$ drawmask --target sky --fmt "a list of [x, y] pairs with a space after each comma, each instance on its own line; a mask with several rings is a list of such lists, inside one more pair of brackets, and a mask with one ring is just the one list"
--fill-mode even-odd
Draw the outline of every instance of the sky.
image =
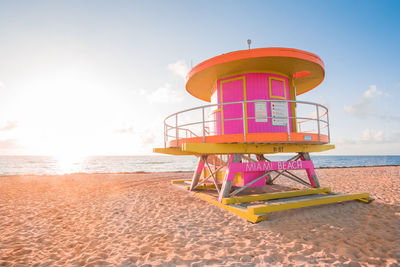
[[297, 99], [319, 103], [329, 108], [331, 142], [337, 147], [326, 154], [339, 155], [400, 155], [400, 17], [400, 1], [355, 1], [0, 1], [0, 155], [127, 155], [152, 154], [152, 148], [163, 146], [163, 119], [171, 113], [206, 104], [187, 93], [185, 89], [185, 75], [191, 67], [209, 58], [225, 53], [248, 48], [245, 40], [252, 39], [252, 48], [269, 47], [287, 47], [301, 49], [317, 54], [325, 63], [326, 76], [322, 84]]

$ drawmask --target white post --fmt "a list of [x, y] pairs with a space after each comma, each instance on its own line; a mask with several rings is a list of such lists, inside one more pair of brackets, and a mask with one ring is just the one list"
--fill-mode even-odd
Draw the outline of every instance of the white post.
[[[288, 141], [290, 141], [290, 124], [289, 111], [287, 111], [287, 127]], [[289, 108], [289, 102], [286, 101], [286, 102], [288, 105]]]
[[164, 148], [166, 148], [167, 138], [166, 140], [167, 136], [167, 127], [165, 123], [164, 124]]
[[327, 120], [328, 135], [328, 143], [330, 143], [330, 130], [329, 119], [328, 110], [326, 110]]
[[317, 118], [318, 134], [318, 138], [319, 142], [321, 142], [320, 131], [320, 123], [319, 112], [319, 108], [317, 104], [316, 107]]
[[202, 107], [202, 120], [203, 134], [203, 143], [205, 143], [205, 120], [204, 107]]
[[178, 114], [176, 114], [176, 124], [175, 122], [176, 130], [176, 147], [178, 147], [179, 132], [178, 125]]

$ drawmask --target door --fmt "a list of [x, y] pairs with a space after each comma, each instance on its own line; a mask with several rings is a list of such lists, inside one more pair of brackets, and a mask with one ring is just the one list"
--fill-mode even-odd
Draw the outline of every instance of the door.
[[[232, 104], [228, 105], [223, 105], [222, 112], [223, 125], [222, 126], [223, 130], [223, 134], [243, 134], [243, 108], [242, 104]], [[246, 100], [245, 95], [245, 77], [243, 76], [227, 80], [221, 81], [220, 86], [222, 103], [242, 101]], [[245, 129], [247, 126], [247, 120], [245, 123]], [[246, 117], [246, 110], [245, 115]]]

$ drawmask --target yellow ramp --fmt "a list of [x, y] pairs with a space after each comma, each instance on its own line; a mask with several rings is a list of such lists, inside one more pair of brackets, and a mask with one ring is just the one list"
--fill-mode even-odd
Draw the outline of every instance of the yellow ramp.
[[312, 199], [298, 200], [286, 201], [288, 202], [274, 204], [254, 205], [247, 207], [249, 213], [254, 214], [263, 214], [272, 212], [298, 208], [328, 204], [348, 201], [362, 199], [369, 199], [370, 197], [369, 193], [361, 193], [359, 194], [348, 194], [332, 195], [328, 195], [321, 197]]
[[[204, 193], [199, 190], [193, 191], [194, 195], [212, 204], [230, 212], [244, 219], [253, 223], [257, 223], [267, 219], [267, 213], [284, 210], [335, 203], [356, 200], [362, 201], [364, 203], [369, 203], [373, 200], [368, 193], [350, 194], [336, 194], [331, 192], [330, 188], [316, 188], [312, 189], [297, 190], [282, 192], [278, 192], [266, 194], [257, 194], [228, 198], [224, 198], [220, 203], [215, 196]], [[174, 180], [171, 184], [187, 190], [190, 183], [188, 180]], [[215, 185], [203, 185], [200, 189], [212, 189]]]

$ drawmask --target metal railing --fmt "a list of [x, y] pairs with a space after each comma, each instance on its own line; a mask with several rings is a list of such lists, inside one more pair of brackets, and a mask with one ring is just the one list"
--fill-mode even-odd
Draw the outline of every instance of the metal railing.
[[[315, 103], [303, 101], [285, 100], [250, 100], [248, 101], [243, 101], [206, 105], [184, 110], [170, 115], [164, 119], [164, 147], [166, 147], [169, 141], [174, 140], [170, 145], [174, 146], [173, 142], [176, 142], [175, 146], [178, 146], [178, 140], [184, 138], [201, 137], [203, 142], [206, 143], [206, 137], [216, 135], [218, 127], [223, 127], [220, 125], [230, 121], [241, 121], [243, 124], [243, 133], [244, 142], [247, 142], [247, 132], [245, 131], [247, 123], [251, 120], [261, 119], [264, 121], [280, 121], [279, 126], [286, 127], [288, 141], [292, 140], [290, 136], [292, 132], [312, 134], [317, 134], [319, 143], [330, 143], [329, 121], [328, 110], [325, 106]], [[233, 105], [240, 105], [242, 115], [236, 118], [225, 118], [217, 119], [214, 114], [221, 111], [228, 106]], [[267, 116], [268, 113], [272, 114], [272, 103], [286, 103], [286, 114], [278, 116]], [[257, 116], [255, 109], [255, 103], [264, 103], [267, 105], [265, 110], [267, 111], [263, 117]], [[254, 116], [250, 117], [245, 114], [249, 114], [249, 107], [253, 102]], [[290, 107], [294, 107], [296, 116], [289, 116], [289, 109], [294, 110]], [[321, 137], [323, 135], [327, 136], [328, 142], [322, 142]], [[211, 119], [206, 117], [206, 113], [212, 115]], [[296, 124], [292, 123], [294, 119]]]

